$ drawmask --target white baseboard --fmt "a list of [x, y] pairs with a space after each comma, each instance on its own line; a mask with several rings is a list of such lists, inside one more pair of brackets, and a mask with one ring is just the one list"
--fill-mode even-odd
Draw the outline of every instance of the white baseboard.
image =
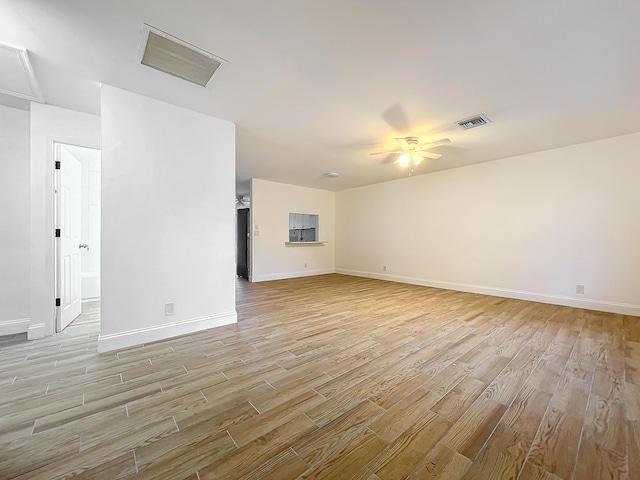
[[252, 283], [253, 282], [258, 282], [276, 280], [320, 275], [327, 274], [336, 273], [336, 269], [323, 269], [319, 270], [308, 270], [293, 272], [285, 272], [272, 274], [256, 275], [252, 275], [250, 279]]
[[45, 329], [46, 325], [43, 323], [38, 324], [33, 324], [28, 326], [27, 336], [28, 340], [33, 340], [40, 339], [45, 337]]
[[139, 329], [106, 335], [99, 335], [98, 340], [98, 352], [105, 352], [151, 342], [188, 334], [237, 322], [237, 313], [233, 311], [210, 316], [207, 316]]
[[0, 322], [0, 336], [9, 335], [13, 335], [26, 332], [28, 331], [30, 320], [29, 318], [24, 318], [20, 319], [6, 320]]
[[417, 285], [474, 293], [545, 303], [628, 315], [640, 316], [640, 305], [628, 304], [594, 299], [573, 297], [553, 294], [523, 291], [500, 288], [425, 279], [344, 269], [336, 269], [336, 273]]

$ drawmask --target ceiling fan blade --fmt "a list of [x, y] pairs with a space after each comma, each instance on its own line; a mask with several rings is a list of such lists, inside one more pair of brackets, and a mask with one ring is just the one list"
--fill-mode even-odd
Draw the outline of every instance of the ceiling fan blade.
[[415, 151], [414, 153], [417, 155], [428, 158], [433, 159], [437, 159], [441, 157], [442, 155], [437, 153], [422, 151]]
[[403, 151], [384, 151], [380, 152], [375, 152], [369, 154], [371, 155], [390, 154], [400, 154], [405, 152]]
[[444, 139], [437, 140], [433, 142], [424, 143], [419, 145], [416, 149], [417, 150], [423, 150], [428, 148], [432, 148], [443, 145], [451, 143], [451, 140], [447, 138], [442, 138]]
[[401, 104], [397, 103], [386, 110], [381, 114], [381, 116], [385, 122], [395, 130], [400, 133], [404, 134], [412, 130], [406, 112]]
[[382, 160], [381, 164], [393, 164], [397, 163], [397, 158], [396, 154], [391, 153], [388, 155]]

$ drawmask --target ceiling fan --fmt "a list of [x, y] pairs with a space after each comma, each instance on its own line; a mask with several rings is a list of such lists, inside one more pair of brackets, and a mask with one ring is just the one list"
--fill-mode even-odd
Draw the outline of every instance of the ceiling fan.
[[431, 142], [420, 144], [419, 137], [409, 136], [402, 138], [394, 138], [402, 150], [394, 151], [373, 152], [369, 155], [392, 154], [397, 154], [401, 155], [392, 163], [405, 167], [419, 165], [424, 158], [437, 159], [441, 157], [441, 154], [430, 152], [427, 150], [450, 143], [450, 139], [446, 138]]

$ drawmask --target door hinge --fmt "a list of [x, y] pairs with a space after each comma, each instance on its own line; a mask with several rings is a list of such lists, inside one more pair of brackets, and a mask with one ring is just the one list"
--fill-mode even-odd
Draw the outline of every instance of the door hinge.
[[61, 162], [59, 161], [55, 161], [55, 168], [56, 170], [60, 170], [61, 168]]
[[55, 237], [58, 238], [61, 236], [61, 232], [60, 228], [56, 228], [55, 231]]
[[56, 298], [55, 301], [55, 306], [58, 307], [61, 305], [61, 300], [60, 298]]

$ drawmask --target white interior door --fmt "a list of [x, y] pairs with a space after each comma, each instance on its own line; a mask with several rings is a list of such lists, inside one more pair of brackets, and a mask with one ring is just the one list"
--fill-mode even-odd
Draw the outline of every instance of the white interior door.
[[58, 205], [58, 226], [60, 230], [60, 237], [58, 243], [58, 294], [60, 298], [60, 306], [57, 317], [57, 331], [61, 331], [81, 313], [81, 261], [80, 250], [81, 228], [81, 163], [70, 155], [63, 155], [61, 144], [56, 146], [56, 158], [60, 163], [58, 191], [57, 195]]

